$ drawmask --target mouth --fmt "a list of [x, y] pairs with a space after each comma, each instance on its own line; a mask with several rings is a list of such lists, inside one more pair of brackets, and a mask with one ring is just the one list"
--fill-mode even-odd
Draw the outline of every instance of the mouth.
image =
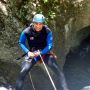
[[37, 28], [36, 31], [40, 31], [41, 29], [42, 28]]

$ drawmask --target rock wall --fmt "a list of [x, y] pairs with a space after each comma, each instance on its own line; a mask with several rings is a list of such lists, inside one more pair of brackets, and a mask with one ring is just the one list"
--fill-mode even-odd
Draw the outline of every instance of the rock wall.
[[86, 4], [87, 3], [85, 7], [84, 6], [84, 10], [79, 13], [75, 18], [70, 18], [68, 22], [65, 26], [65, 42], [66, 52], [69, 53], [67, 52], [74, 49], [71, 48], [74, 48], [78, 46], [81, 42], [83, 40], [89, 36], [90, 34], [90, 0], [86, 0]]
[[[30, 23], [32, 16], [34, 12], [33, 9], [35, 10], [36, 8], [37, 7], [30, 2], [28, 3], [24, 1], [23, 3], [22, 0], [17, 1], [15, 0], [0, 0], [0, 61], [1, 63], [0, 67], [1, 69], [4, 65], [5, 68], [3, 68], [4, 71], [6, 67], [7, 69], [9, 66], [5, 64], [5, 63], [10, 62], [10, 63], [13, 62], [17, 64], [17, 66], [15, 66], [15, 68], [18, 67], [17, 69], [21, 69], [20, 68], [18, 65], [20, 65], [20, 63], [17, 63], [14, 59], [22, 55], [22, 52], [18, 45], [18, 39], [21, 32], [24, 27], [25, 23]], [[70, 50], [74, 50], [73, 48], [79, 45], [81, 41], [87, 37], [89, 34], [90, 36], [90, 1], [88, 0], [87, 1], [87, 3], [85, 7], [84, 11], [80, 12], [80, 14], [79, 14], [75, 17], [70, 18], [66, 25], [64, 27], [60, 28], [60, 23], [59, 25], [60, 20], [57, 18], [58, 19], [56, 23], [54, 22], [52, 23], [55, 23], [53, 27], [54, 27], [53, 31], [54, 35], [54, 51], [57, 55], [58, 56], [58, 60], [57, 61], [61, 68], [62, 66], [62, 69], [65, 62], [65, 59], [67, 54]], [[40, 70], [37, 66], [33, 69], [32, 73], [33, 79], [37, 88], [43, 88], [44, 86], [44, 90], [48, 88], [50, 88], [52, 90], [51, 87], [53, 86], [46, 86], [47, 83], [51, 84], [50, 83], [47, 78], [47, 75], [42, 73], [46, 73], [42, 71], [43, 67]], [[9, 70], [6, 70], [8, 72], [3, 73], [3, 71], [2, 70], [0, 71], [2, 74], [0, 75], [1, 79], [0, 82], [5, 80], [2, 80], [2, 76], [5, 74], [6, 75], [8, 74], [7, 78], [4, 77], [8, 82], [12, 76], [11, 77], [8, 73]], [[18, 70], [16, 70], [15, 73], [14, 72], [10, 72], [10, 73], [14, 73], [15, 78], [14, 79], [13, 81], [15, 84], [16, 74]], [[40, 80], [42, 82], [43, 79], [45, 85], [40, 86], [41, 83], [39, 83]], [[28, 12], [24, 11], [27, 9], [28, 9]], [[42, 80], [41, 79], [38, 79], [38, 77], [41, 78], [42, 76]], [[4, 62], [4, 64], [3, 66], [2, 62]], [[11, 70], [14, 71], [14, 70], [15, 69]], [[56, 83], [58, 83], [57, 80]], [[39, 75], [40, 73], [40, 77]], [[7, 79], [8, 77], [8, 81]], [[37, 84], [38, 81], [38, 85]], [[53, 77], [53, 74], [52, 75]], [[41, 87], [38, 87], [39, 86]]]
[[[15, 58], [22, 54], [22, 53], [18, 45], [18, 40], [19, 36], [25, 25], [29, 25], [32, 18], [34, 12], [35, 13], [36, 8], [36, 4], [33, 3], [28, 1], [21, 1], [23, 0], [18, 1], [12, 0], [14, 1], [8, 0], [1, 0], [0, 3], [0, 45], [1, 45], [0, 49], [0, 53], [1, 57], [0, 58], [6, 60], [6, 61], [8, 60], [12, 61]], [[73, 47], [78, 46], [81, 41], [89, 35], [89, 30], [84, 30], [86, 26], [87, 27], [88, 27], [90, 23], [90, 8], [89, 10], [90, 5], [90, 1], [88, 0], [86, 0], [86, 5], [84, 9], [84, 11], [82, 11], [75, 17], [70, 18], [66, 25], [64, 27], [60, 28], [59, 18], [58, 16], [56, 22], [51, 21], [51, 27], [53, 31], [54, 37], [54, 50], [57, 55], [60, 62], [59, 63], [62, 68], [63, 66], [65, 61], [65, 57], [66, 55], [72, 48]], [[85, 33], [87, 34], [84, 34]]]

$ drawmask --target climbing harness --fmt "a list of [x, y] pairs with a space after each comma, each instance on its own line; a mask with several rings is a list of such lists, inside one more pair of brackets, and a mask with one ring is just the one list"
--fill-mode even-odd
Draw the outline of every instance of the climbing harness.
[[[41, 55], [42, 54], [39, 55], [43, 64], [48, 75], [52, 85], [54, 89], [54, 90], [58, 90], [57, 89], [52, 78], [50, 74], [44, 61]], [[36, 90], [34, 84], [32, 80], [32, 78], [30, 72], [29, 75], [33, 89], [34, 90]], [[15, 60], [18, 60], [25, 56], [26, 54], [27, 53], [24, 54], [20, 57]], [[35, 58], [34, 58], [35, 60], [37, 59]]]
[[[47, 68], [46, 64], [45, 64], [43, 59], [40, 53], [40, 57], [43, 64], [48, 75], [52, 85], [54, 89], [55, 90], [57, 90], [56, 85], [55, 87], [54, 81], [53, 81], [51, 76]], [[34, 84], [32, 80], [31, 74], [29, 73], [30, 78], [33, 89], [34, 90], [36, 90]]]

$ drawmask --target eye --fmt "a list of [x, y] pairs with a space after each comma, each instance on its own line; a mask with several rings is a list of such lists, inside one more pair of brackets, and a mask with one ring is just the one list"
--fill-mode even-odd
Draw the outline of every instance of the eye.
[[34, 23], [37, 25], [38, 25], [38, 23]]

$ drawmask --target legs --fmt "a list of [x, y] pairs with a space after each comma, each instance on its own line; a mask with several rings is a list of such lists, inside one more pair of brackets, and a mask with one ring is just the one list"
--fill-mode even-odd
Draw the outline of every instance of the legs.
[[[16, 82], [16, 85], [15, 90], [22, 90], [23, 83], [26, 76], [34, 64], [36, 63], [35, 60], [29, 59], [27, 60], [29, 61], [24, 61], [22, 64], [20, 73]], [[30, 62], [30, 60], [31, 60], [31, 61]]]
[[[59, 80], [61, 84], [63, 90], [69, 90], [67, 86], [67, 85], [63, 72], [58, 66], [55, 59], [52, 55], [46, 55], [44, 62], [50, 67], [57, 76], [58, 78], [59, 76]], [[23, 83], [26, 76], [30, 70], [33, 66], [34, 65], [36, 64], [36, 61], [31, 59], [31, 62], [29, 58], [28, 60], [26, 59], [28, 61], [24, 61], [22, 64], [21, 70], [18, 78], [16, 82], [16, 86], [15, 90], [22, 90]]]
[[60, 82], [63, 89], [64, 90], [69, 90], [67, 86], [67, 85], [64, 75], [63, 71], [59, 68], [54, 57], [51, 55], [47, 55], [44, 61], [45, 61], [45, 62], [52, 70], [57, 76], [58, 77], [59, 77]]

